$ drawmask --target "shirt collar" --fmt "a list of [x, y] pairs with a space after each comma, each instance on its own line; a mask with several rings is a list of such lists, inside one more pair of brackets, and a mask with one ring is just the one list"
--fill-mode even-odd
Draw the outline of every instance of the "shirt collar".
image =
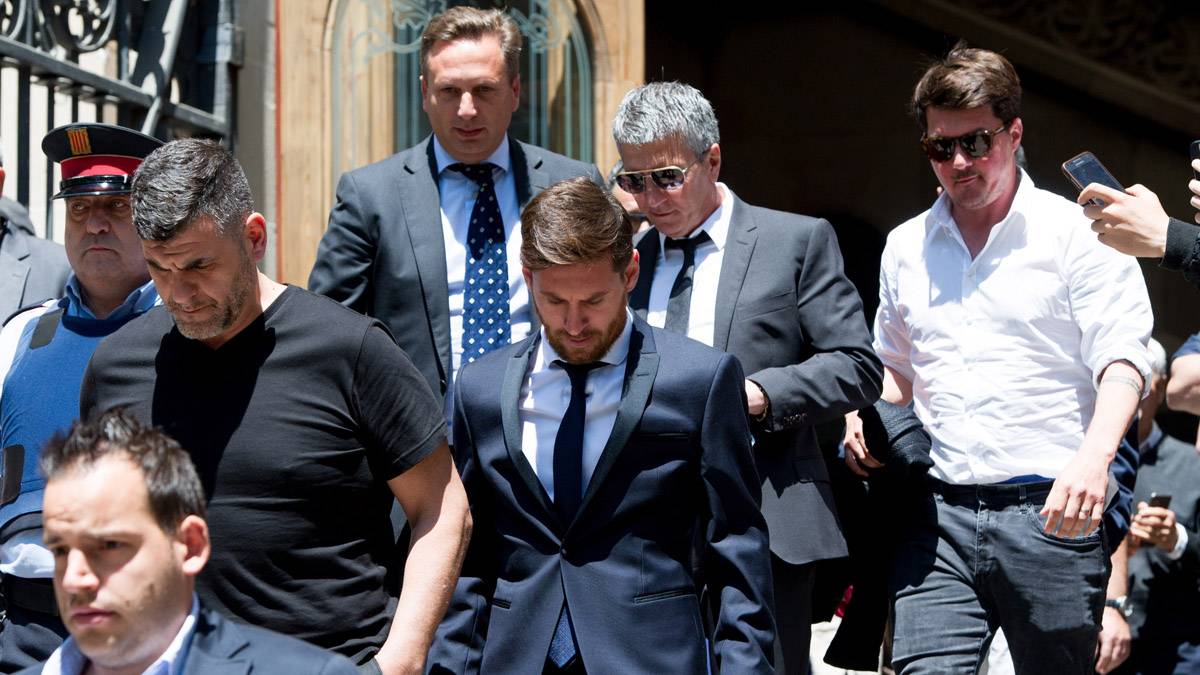
[[1153, 422], [1151, 431], [1146, 439], [1139, 447], [1139, 453], [1145, 454], [1150, 452], [1156, 448], [1163, 438], [1164, 433], [1155, 421]]
[[[199, 611], [198, 597], [193, 593], [191, 609], [175, 638], [159, 658], [144, 671], [142, 675], [181, 675], [198, 619]], [[68, 637], [66, 641], [53, 653], [42, 671], [43, 675], [83, 675], [89, 662], [79, 648], [73, 637]]]
[[[599, 360], [607, 365], [619, 365], [626, 361], [630, 343], [633, 319], [632, 313], [627, 306], [625, 324], [620, 334], [607, 351]], [[547, 339], [544, 325], [541, 329], [538, 360], [539, 365], [545, 365], [552, 364], [561, 358]]]
[[[716, 184], [722, 195], [722, 202], [703, 223], [689, 234], [688, 238], [697, 237], [701, 231], [706, 232], [719, 251], [724, 249], [727, 239], [734, 206], [735, 195], [724, 183], [718, 182]], [[665, 241], [668, 237], [659, 231], [660, 251], [665, 251]]]
[[[160, 301], [152, 280], [135, 289], [128, 295], [123, 303], [107, 316], [105, 320], [119, 320], [134, 314], [146, 312]], [[68, 303], [66, 314], [70, 316], [91, 319], [97, 319], [83, 300], [82, 288], [75, 274], [71, 273], [65, 288], [65, 292]]]
[[[1025, 219], [1032, 206], [1031, 202], [1035, 197], [1036, 188], [1032, 180], [1024, 170], [1018, 167], [1018, 184], [1016, 193], [1008, 213], [992, 229], [993, 233], [1018, 217]], [[951, 204], [944, 189], [931, 208], [926, 220], [926, 243], [939, 231], [943, 231], [952, 236], [959, 236], [956, 224], [951, 213]]]
[[[509, 140], [506, 134], [497, 149], [484, 161], [492, 163], [506, 173], [510, 171], [511, 165], [511, 158], [509, 150]], [[460, 163], [450, 155], [439, 142], [435, 134], [432, 139], [436, 164], [439, 177], [443, 174], [451, 164]]]

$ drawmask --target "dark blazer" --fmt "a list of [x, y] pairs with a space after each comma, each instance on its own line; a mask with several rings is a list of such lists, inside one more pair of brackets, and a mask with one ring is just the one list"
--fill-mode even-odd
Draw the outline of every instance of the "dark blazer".
[[[762, 509], [769, 527], [772, 552], [788, 563], [797, 564], [847, 555], [837, 519], [828, 473], [812, 426], [871, 405], [880, 395], [883, 367], [873, 351], [859, 295], [845, 275], [836, 237], [828, 221], [751, 206], [736, 197], [715, 299], [714, 347], [737, 356], [750, 379], [762, 386], [770, 401], [770, 415], [763, 423], [754, 423], [754, 453], [762, 483]], [[644, 318], [660, 246], [658, 233], [651, 228], [638, 243], [642, 271], [629, 302]]]
[[[255, 627], [231, 622], [214, 611], [202, 607], [182, 671], [186, 675], [354, 675], [358, 672], [353, 664], [343, 657], [323, 650], [300, 640]], [[20, 671], [20, 675], [38, 675], [43, 667], [39, 665]]]
[[[350, 308], [383, 321], [437, 394], [445, 395], [451, 364], [451, 347], [446, 256], [431, 136], [420, 143], [381, 161], [343, 174], [338, 184], [334, 206], [309, 279], [309, 290], [328, 296]], [[584, 175], [603, 186], [603, 180], [595, 167], [510, 138], [510, 153], [518, 200], [522, 209], [533, 196], [555, 182]]]
[[71, 270], [63, 247], [59, 244], [30, 235], [4, 220], [0, 220], [0, 322], [4, 321], [19, 309], [44, 300], [61, 297]]
[[1165, 551], [1152, 546], [1145, 546], [1132, 553], [1129, 562], [1129, 595], [1132, 611], [1129, 622], [1136, 641], [1147, 645], [1178, 645], [1184, 642], [1195, 643], [1200, 631], [1200, 550], [1200, 457], [1193, 446], [1164, 434], [1158, 444], [1142, 452], [1134, 492], [1134, 506], [1141, 501], [1149, 502], [1151, 492], [1172, 495], [1170, 508], [1187, 531], [1188, 541], [1181, 558], [1171, 561]]
[[614, 426], [573, 523], [561, 522], [535, 472], [522, 453], [517, 401], [537, 342], [537, 334], [466, 366], [456, 382], [454, 451], [472, 507], [474, 535], [452, 603], [431, 649], [429, 664], [434, 673], [541, 673], [564, 599], [568, 602], [583, 664], [592, 675], [638, 673], [706, 673], [706, 647], [691, 556], [696, 541], [702, 542], [698, 563], [715, 600], [714, 666], [728, 673], [770, 673], [774, 632], [766, 527], [758, 507], [758, 490], [745, 415], [727, 413], [745, 399], [738, 361], [698, 343], [634, 321], [625, 386]]

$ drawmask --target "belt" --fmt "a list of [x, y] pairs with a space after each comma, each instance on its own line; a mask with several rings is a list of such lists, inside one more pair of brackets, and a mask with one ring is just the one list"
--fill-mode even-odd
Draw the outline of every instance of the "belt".
[[5, 601], [10, 605], [14, 605], [24, 609], [56, 617], [60, 616], [51, 579], [29, 579], [5, 574], [0, 582]]

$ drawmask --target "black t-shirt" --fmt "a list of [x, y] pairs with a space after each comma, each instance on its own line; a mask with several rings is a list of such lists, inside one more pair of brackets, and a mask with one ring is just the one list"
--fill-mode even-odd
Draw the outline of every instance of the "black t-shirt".
[[446, 439], [443, 413], [423, 377], [378, 321], [362, 316], [326, 298], [289, 286], [260, 317], [216, 351], [181, 335], [164, 307], [155, 308], [106, 339], [95, 351], [81, 387], [81, 414], [86, 415], [124, 405], [140, 419], [162, 427], [191, 454], [206, 490], [213, 555], [198, 582], [202, 602], [234, 618], [306, 640], [358, 660], [374, 653], [385, 640], [390, 620], [385, 574], [398, 563], [389, 514], [393, 498], [386, 483], [429, 455]]

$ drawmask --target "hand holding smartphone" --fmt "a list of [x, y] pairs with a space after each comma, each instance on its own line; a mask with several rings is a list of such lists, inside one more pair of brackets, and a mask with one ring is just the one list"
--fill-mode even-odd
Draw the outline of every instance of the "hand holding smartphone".
[[1172, 497], [1170, 494], [1160, 494], [1156, 492], [1152, 492], [1148, 502], [1149, 506], [1161, 508], [1169, 508]]
[[[1062, 170], [1071, 182], [1081, 191], [1088, 185], [1092, 183], [1100, 184], [1118, 191], [1124, 191], [1124, 187], [1100, 162], [1091, 151], [1085, 151], [1068, 160], [1062, 164]], [[1098, 206], [1106, 205], [1103, 201], [1098, 199], [1093, 199], [1088, 202]]]

